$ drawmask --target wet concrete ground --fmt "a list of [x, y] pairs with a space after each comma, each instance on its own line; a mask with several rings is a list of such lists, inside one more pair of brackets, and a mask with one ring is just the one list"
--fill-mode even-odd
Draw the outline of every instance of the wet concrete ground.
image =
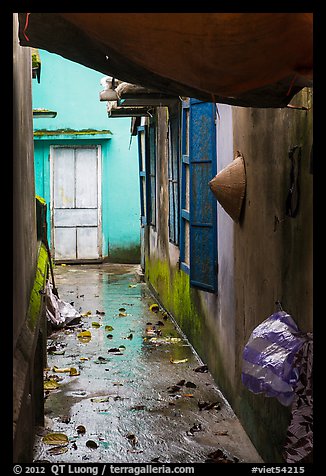
[[[116, 463], [186, 463], [205, 462], [210, 454], [220, 449], [226, 457], [237, 462], [263, 462], [209, 373], [200, 371], [203, 365], [185, 337], [179, 331], [173, 320], [160, 309], [157, 313], [149, 309], [155, 301], [139, 275], [137, 266], [107, 264], [103, 265], [86, 265], [56, 266], [55, 277], [60, 299], [72, 303], [84, 315], [77, 326], [64, 328], [51, 334], [48, 339], [48, 348], [55, 353], [49, 353], [45, 378], [61, 386], [53, 390], [45, 390], [45, 428], [38, 428], [34, 451], [34, 461], [44, 460], [55, 463], [107, 462]], [[43, 438], [50, 433], [61, 433], [68, 437], [64, 445], [44, 443]], [[75, 368], [78, 375], [53, 371], [54, 367], [61, 369]], [[83, 331], [90, 331], [92, 337], [81, 340], [77, 335]]]

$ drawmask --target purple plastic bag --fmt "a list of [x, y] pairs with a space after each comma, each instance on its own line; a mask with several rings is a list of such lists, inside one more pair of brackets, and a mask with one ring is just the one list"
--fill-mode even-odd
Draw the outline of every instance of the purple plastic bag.
[[284, 311], [281, 311], [273, 314], [256, 327], [252, 333], [243, 351], [242, 382], [249, 390], [256, 394], [263, 393], [269, 397], [276, 397], [282, 405], [288, 406], [292, 403], [294, 396], [294, 392], [298, 381], [299, 373], [297, 368], [293, 366], [294, 357], [305, 341], [304, 337], [300, 332], [292, 317]]

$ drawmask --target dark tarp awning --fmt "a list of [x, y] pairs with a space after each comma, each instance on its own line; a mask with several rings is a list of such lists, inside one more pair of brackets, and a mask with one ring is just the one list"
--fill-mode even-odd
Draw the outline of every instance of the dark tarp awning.
[[313, 13], [19, 13], [19, 37], [21, 45], [44, 49], [126, 82], [137, 84], [167, 94], [193, 97], [206, 101], [253, 107], [285, 107], [299, 90], [306, 86], [312, 86], [313, 55], [312, 51], [313, 33]]

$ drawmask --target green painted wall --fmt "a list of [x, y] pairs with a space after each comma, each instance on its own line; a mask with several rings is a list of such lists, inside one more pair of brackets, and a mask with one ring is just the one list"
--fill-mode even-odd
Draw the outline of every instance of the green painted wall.
[[[50, 244], [50, 164], [49, 157], [51, 145], [102, 145], [102, 252], [104, 258], [124, 262], [139, 262], [140, 220], [138, 161], [137, 143], [134, 137], [130, 147], [130, 118], [108, 119], [105, 102], [99, 101], [99, 93], [103, 88], [100, 81], [105, 75], [43, 50], [39, 50], [41, 61], [41, 82], [33, 81], [33, 109], [47, 109], [57, 111], [56, 118], [34, 118], [35, 170], [35, 178], [36, 194], [45, 198], [48, 204], [48, 238]], [[63, 134], [53, 136], [56, 130]], [[95, 136], [96, 131], [102, 132]], [[71, 130], [77, 133], [72, 135]]]

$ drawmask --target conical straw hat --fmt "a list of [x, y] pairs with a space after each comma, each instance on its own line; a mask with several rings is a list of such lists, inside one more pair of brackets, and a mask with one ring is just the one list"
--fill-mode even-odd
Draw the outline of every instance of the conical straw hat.
[[236, 158], [227, 166], [223, 169], [209, 182], [209, 186], [214, 195], [224, 209], [235, 222], [239, 221], [243, 200], [245, 195], [246, 183], [245, 165], [243, 158], [238, 151]]

